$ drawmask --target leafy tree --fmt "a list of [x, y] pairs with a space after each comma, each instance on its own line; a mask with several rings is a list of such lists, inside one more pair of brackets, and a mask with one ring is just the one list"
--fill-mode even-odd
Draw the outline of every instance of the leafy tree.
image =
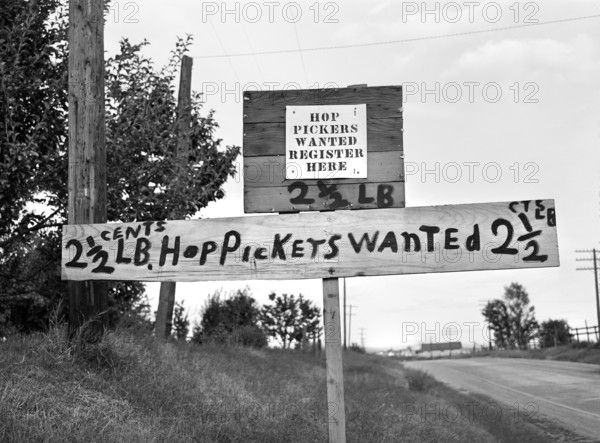
[[529, 297], [527, 292], [523, 286], [518, 283], [512, 283], [505, 288], [503, 299], [498, 299], [488, 302], [482, 313], [490, 325], [490, 329], [493, 329], [496, 342], [498, 347], [502, 347], [526, 349], [529, 341], [537, 334], [538, 324], [535, 318], [535, 308], [529, 305]]
[[[67, 17], [66, 0], [17, 0], [4, 3], [0, 12], [0, 155], [0, 321], [25, 331], [43, 328], [51, 311], [66, 293], [66, 284], [60, 280], [60, 226], [66, 222], [67, 199], [68, 133]], [[181, 58], [192, 42], [192, 37], [178, 40], [167, 66], [158, 70], [140, 53], [147, 42], [134, 45], [123, 39], [119, 54], [106, 60], [106, 138], [108, 182], [108, 220], [124, 222], [169, 219], [175, 209], [189, 217], [210, 202], [223, 197], [222, 185], [234, 171], [233, 163], [239, 152], [237, 147], [221, 148], [221, 141], [213, 136], [217, 126], [212, 111], [202, 117], [200, 95], [194, 92], [192, 103], [191, 147], [188, 158], [182, 164], [175, 156], [177, 116], [175, 93], [176, 74]], [[116, 284], [110, 292], [110, 305], [115, 311], [114, 319], [142, 299], [143, 284]]]
[[550, 319], [541, 323], [539, 333], [541, 347], [545, 348], [562, 345], [570, 344], [571, 337], [568, 324], [566, 320], [554, 320]]
[[301, 295], [297, 296], [285, 294], [278, 296], [274, 292], [269, 295], [269, 298], [273, 303], [269, 305], [264, 305], [261, 314], [261, 322], [270, 337], [280, 341], [284, 349], [289, 348], [293, 342], [301, 343], [305, 330], [308, 337], [315, 333], [319, 333], [320, 309], [311, 301], [306, 299]]
[[482, 312], [489, 325], [490, 330], [493, 332], [495, 345], [499, 348], [508, 348], [511, 337], [511, 330], [510, 321], [506, 305], [502, 300], [498, 300], [489, 301]]
[[185, 311], [184, 302], [183, 301], [179, 302], [176, 302], [174, 309], [173, 318], [173, 334], [177, 340], [186, 340], [189, 332], [189, 327], [190, 323], [188, 317], [188, 315]]
[[192, 341], [198, 343], [211, 342], [237, 344], [248, 346], [262, 347], [267, 345], [267, 337], [258, 324], [260, 311], [255, 299], [251, 295], [248, 287], [238, 290], [222, 299], [222, 291], [217, 291], [207, 300], [200, 323], [194, 329]]

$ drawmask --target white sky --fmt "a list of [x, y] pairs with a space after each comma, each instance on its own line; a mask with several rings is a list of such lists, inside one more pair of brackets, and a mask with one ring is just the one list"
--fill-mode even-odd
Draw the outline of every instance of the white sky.
[[[365, 344], [372, 349], [418, 345], [426, 330], [440, 330], [423, 338], [442, 340], [441, 328], [448, 323], [484, 322], [480, 312], [486, 300], [502, 296], [504, 286], [516, 280], [527, 288], [539, 319], [564, 318], [574, 327], [596, 324], [593, 272], [576, 272], [575, 249], [599, 248], [600, 196], [600, 17], [481, 33], [475, 31], [520, 25], [533, 20], [543, 22], [600, 14], [600, 2], [589, 0], [529, 2], [480, 2], [470, 11], [465, 2], [456, 2], [463, 18], [456, 20], [459, 9], [439, 3], [439, 19], [432, 13], [423, 15], [423, 2], [378, 1], [300, 2], [240, 2], [213, 2], [188, 0], [121, 2], [113, 1], [113, 14], [108, 18], [105, 35], [106, 57], [114, 55], [123, 36], [136, 43], [145, 38], [151, 43], [144, 51], [159, 67], [165, 64], [178, 36], [193, 34], [195, 41], [190, 55], [195, 57], [253, 52], [348, 45], [462, 33], [472, 34], [411, 42], [311, 52], [216, 58], [195, 58], [192, 89], [206, 92], [206, 110], [215, 109], [220, 129], [217, 135], [228, 145], [242, 145], [242, 91], [246, 88], [276, 89], [365, 83], [371, 86], [404, 84], [406, 96], [404, 107], [404, 148], [407, 167], [406, 206], [504, 201], [547, 198], [556, 199], [561, 268], [355, 278], [347, 279], [348, 300], [353, 306], [352, 341], [359, 341], [359, 328], [365, 328]], [[257, 300], [264, 303], [270, 290], [304, 295], [322, 305], [321, 280], [247, 282]], [[243, 288], [243, 282], [178, 283], [177, 300], [184, 299], [193, 316], [197, 316], [209, 293], [220, 287], [227, 289]], [[208, 205], [201, 216], [213, 218], [243, 215], [242, 180], [238, 177], [227, 182], [225, 200]], [[156, 306], [159, 284], [148, 284], [148, 291]], [[468, 326], [463, 327], [462, 344], [469, 345]], [[417, 324], [419, 331], [411, 336], [402, 333]], [[470, 180], [468, 162], [477, 162]], [[458, 180], [453, 162], [459, 164], [462, 175]], [[480, 329], [475, 327], [476, 342], [482, 342]], [[427, 9], [435, 11], [435, 2], [426, 2]], [[225, 6], [232, 12], [222, 15]], [[502, 98], [494, 102], [498, 90]]]

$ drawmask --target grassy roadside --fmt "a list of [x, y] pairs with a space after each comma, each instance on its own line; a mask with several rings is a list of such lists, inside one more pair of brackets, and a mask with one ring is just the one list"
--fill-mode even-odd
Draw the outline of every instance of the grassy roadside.
[[[161, 344], [141, 331], [120, 330], [108, 333], [98, 345], [69, 344], [64, 337], [64, 330], [57, 328], [48, 334], [10, 338], [0, 345], [0, 441], [113, 441], [142, 442], [162, 441], [227, 442], [319, 442], [328, 440], [324, 357], [299, 352], [231, 347], [199, 346], [177, 343]], [[486, 400], [472, 398], [451, 390], [423, 373], [404, 370], [394, 360], [348, 352], [344, 358], [348, 442], [518, 441], [541, 442], [550, 439], [536, 424], [521, 417], [515, 418], [511, 411], [491, 412]]]
[[541, 359], [567, 361], [594, 364], [600, 365], [600, 345], [592, 343], [584, 343], [580, 344], [573, 344], [541, 349], [521, 350], [484, 350], [471, 354], [464, 355], [464, 357], [483, 357], [485, 356], [507, 358], [520, 358]]

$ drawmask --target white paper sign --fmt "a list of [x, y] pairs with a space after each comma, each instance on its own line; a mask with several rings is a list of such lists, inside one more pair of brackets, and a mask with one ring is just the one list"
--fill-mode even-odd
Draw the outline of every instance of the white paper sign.
[[367, 132], [366, 104], [355, 105], [307, 106], [286, 106], [286, 179], [326, 179], [349, 178], [367, 178]]

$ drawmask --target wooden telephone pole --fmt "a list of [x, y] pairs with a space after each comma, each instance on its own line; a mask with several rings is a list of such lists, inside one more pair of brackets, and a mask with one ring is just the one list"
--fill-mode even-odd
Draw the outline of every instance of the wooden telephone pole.
[[[69, 62], [68, 83], [69, 87], [68, 102], [69, 107], [68, 188], [68, 224], [106, 223], [107, 219], [106, 210], [106, 175], [104, 81], [104, 21], [103, 16], [104, 0], [69, 0]], [[88, 320], [93, 330], [93, 334], [88, 336], [89, 340], [97, 339], [107, 321], [108, 283], [103, 281], [69, 281], [68, 286], [70, 308], [69, 317], [71, 334]]]
[[600, 257], [597, 256], [600, 251], [594, 248], [591, 250], [578, 250], [574, 252], [579, 253], [592, 253], [592, 258], [579, 258], [575, 261], [593, 261], [592, 267], [577, 268], [577, 270], [594, 270], [595, 284], [596, 303], [597, 325], [600, 331], [600, 298], [599, 294], [598, 273], [598, 267], [597, 262]]
[[[176, 150], [175, 154], [181, 167], [187, 162], [191, 143], [190, 137], [191, 127], [191, 81], [193, 61], [191, 57], [184, 55], [182, 61], [178, 99], [178, 125]], [[175, 301], [176, 282], [162, 282], [160, 288], [159, 301], [156, 319], [155, 333], [156, 337], [169, 337], [171, 333], [173, 313]], [[185, 215], [182, 210], [174, 210], [170, 218], [176, 220]]]

